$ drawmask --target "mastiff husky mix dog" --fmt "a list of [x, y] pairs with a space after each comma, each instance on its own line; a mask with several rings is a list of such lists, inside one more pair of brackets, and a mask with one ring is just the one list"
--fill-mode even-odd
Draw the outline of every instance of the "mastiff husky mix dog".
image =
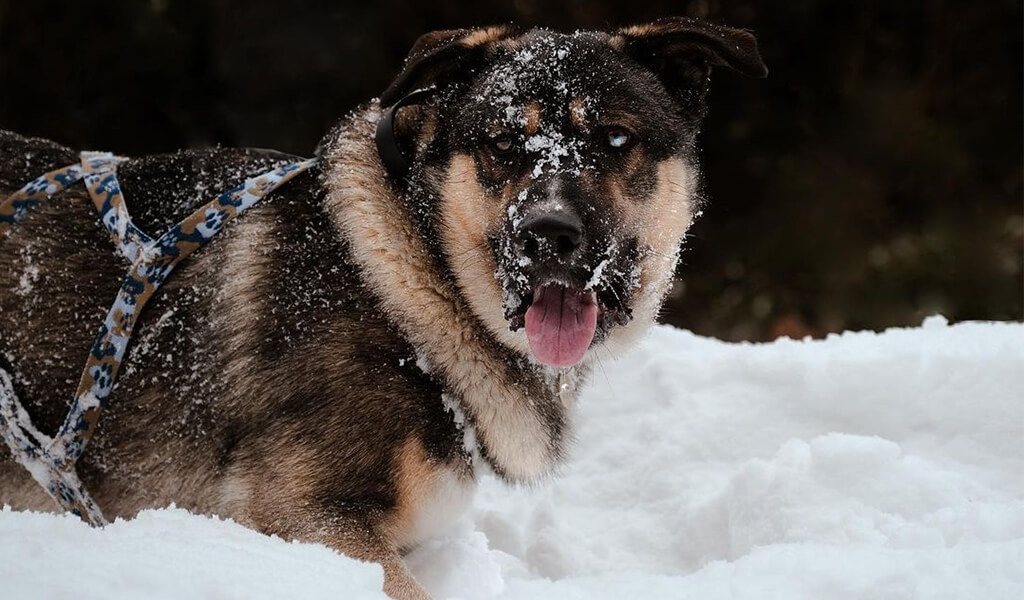
[[[634, 343], [653, 322], [672, 278], [682, 240], [696, 213], [699, 179], [695, 150], [712, 68], [723, 66], [757, 78], [767, 74], [751, 33], [677, 17], [609, 32], [522, 30], [508, 26], [428, 33], [416, 42], [400, 74], [383, 94], [344, 119], [321, 143], [317, 165], [274, 192], [183, 263], [144, 310], [104, 419], [78, 466], [82, 482], [109, 517], [130, 517], [141, 509], [175, 504], [197, 513], [221, 515], [268, 534], [330, 546], [347, 555], [383, 564], [387, 594], [405, 600], [428, 598], [400, 557], [470, 500], [475, 478], [485, 470], [514, 485], [546, 478], [568, 454], [574, 398], [599, 354], [612, 355]], [[63, 421], [83, 360], [125, 273], [82, 185], [75, 185], [44, 202], [0, 238], [0, 363], [39, 430], [54, 431]], [[129, 159], [117, 169], [125, 199], [139, 229], [156, 233], [237, 182], [295, 157], [262, 150], [219, 148]], [[1, 133], [0, 199], [41, 174], [79, 161], [77, 153], [50, 141]], [[52, 501], [5, 449], [0, 456], [0, 503], [20, 509], [53, 510]]]

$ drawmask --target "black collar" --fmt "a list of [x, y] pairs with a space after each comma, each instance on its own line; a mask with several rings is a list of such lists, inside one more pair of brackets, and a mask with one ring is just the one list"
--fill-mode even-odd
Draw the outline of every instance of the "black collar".
[[375, 135], [375, 140], [378, 153], [389, 175], [397, 181], [403, 181], [411, 168], [411, 163], [402, 153], [398, 145], [394, 129], [394, 118], [397, 111], [402, 107], [420, 102], [437, 92], [435, 87], [429, 87], [414, 91], [399, 100], [385, 111], [377, 125]]

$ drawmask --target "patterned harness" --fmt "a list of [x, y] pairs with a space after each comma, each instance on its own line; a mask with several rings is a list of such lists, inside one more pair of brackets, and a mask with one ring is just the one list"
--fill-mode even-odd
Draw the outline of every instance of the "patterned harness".
[[0, 368], [0, 433], [15, 458], [65, 511], [70, 511], [92, 525], [107, 524], [103, 514], [84, 488], [74, 467], [95, 431], [124, 357], [136, 322], [144, 305], [182, 260], [212, 239], [227, 223], [287, 182], [317, 164], [317, 158], [287, 163], [255, 176], [224, 192], [155, 239], [136, 227], [130, 218], [116, 175], [117, 165], [127, 159], [107, 153], [83, 152], [80, 163], [50, 172], [35, 179], [0, 203], [0, 238], [35, 206], [79, 181], [83, 181], [105, 227], [130, 267], [92, 345], [68, 414], [58, 433], [52, 439], [37, 429], [14, 393], [10, 375]]

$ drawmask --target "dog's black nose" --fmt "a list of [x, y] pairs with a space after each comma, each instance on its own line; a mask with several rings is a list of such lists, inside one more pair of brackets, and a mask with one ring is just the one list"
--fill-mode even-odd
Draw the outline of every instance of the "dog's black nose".
[[583, 237], [583, 225], [579, 217], [572, 213], [564, 211], [554, 211], [534, 215], [526, 219], [520, 227], [520, 234], [523, 240], [523, 248], [525, 255], [531, 258], [537, 258], [542, 246], [550, 247], [559, 258], [567, 258], [581, 245]]

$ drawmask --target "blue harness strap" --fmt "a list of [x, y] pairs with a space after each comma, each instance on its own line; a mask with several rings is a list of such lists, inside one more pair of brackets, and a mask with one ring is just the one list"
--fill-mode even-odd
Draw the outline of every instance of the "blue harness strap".
[[23, 218], [34, 206], [60, 192], [81, 180], [83, 176], [81, 165], [71, 165], [60, 169], [49, 172], [31, 181], [9, 196], [0, 206], [0, 237], [4, 234], [12, 225]]
[[32, 181], [0, 203], [0, 237], [33, 207], [82, 179], [102, 221], [120, 252], [131, 265], [94, 341], [68, 414], [59, 432], [52, 438], [38, 431], [15, 395], [10, 376], [0, 368], [0, 432], [15, 458], [63, 509], [94, 525], [106, 524], [101, 511], [85, 490], [75, 470], [75, 465], [95, 431], [115, 381], [142, 308], [178, 264], [193, 252], [207, 243], [231, 220], [292, 179], [317, 164], [317, 158], [287, 163], [248, 179], [201, 207], [155, 240], [136, 227], [131, 220], [116, 175], [116, 166], [125, 159], [107, 153], [84, 152], [81, 156], [81, 163], [50, 172]]
[[137, 228], [131, 221], [116, 175], [116, 166], [127, 159], [121, 157], [117, 157], [109, 153], [93, 152], [82, 152], [81, 157], [81, 166], [84, 182], [105, 227], [109, 232], [121, 255], [131, 264], [135, 261], [141, 249], [153, 242], [152, 238]]

